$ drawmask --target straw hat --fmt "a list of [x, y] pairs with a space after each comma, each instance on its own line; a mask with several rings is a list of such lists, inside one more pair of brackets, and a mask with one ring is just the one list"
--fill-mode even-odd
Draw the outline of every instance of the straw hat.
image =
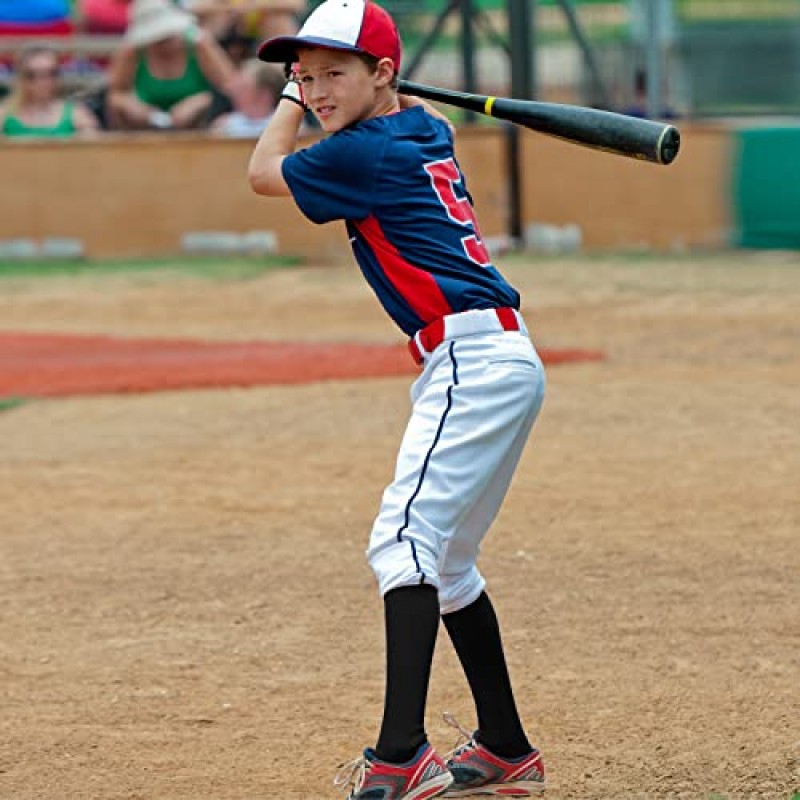
[[173, 36], [182, 36], [195, 26], [196, 22], [192, 15], [180, 9], [170, 0], [135, 0], [131, 11], [129, 23], [125, 35], [125, 40], [130, 44], [136, 47], [143, 47]]

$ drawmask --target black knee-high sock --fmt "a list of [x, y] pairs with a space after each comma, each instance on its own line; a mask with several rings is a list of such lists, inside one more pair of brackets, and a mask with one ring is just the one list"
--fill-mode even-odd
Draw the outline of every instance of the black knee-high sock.
[[376, 751], [378, 758], [391, 763], [403, 763], [411, 759], [426, 739], [424, 717], [433, 656], [440, 615], [437, 589], [428, 585], [395, 588], [384, 596], [386, 636], [386, 688], [383, 720]]
[[504, 758], [514, 758], [527, 755], [532, 749], [523, 729], [516, 707], [501, 639], [498, 621], [490, 599], [485, 592], [474, 603], [454, 613], [443, 615], [442, 619], [464, 670], [475, 702], [479, 724], [477, 739], [493, 753]]

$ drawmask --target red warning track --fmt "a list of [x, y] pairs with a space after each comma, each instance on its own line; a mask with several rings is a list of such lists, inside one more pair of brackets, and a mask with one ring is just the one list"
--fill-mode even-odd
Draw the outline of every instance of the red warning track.
[[[405, 345], [279, 342], [214, 342], [194, 340], [121, 338], [105, 336], [11, 333], [0, 333], [0, 397], [23, 396], [56, 396], [158, 391], [179, 389], [309, 383], [321, 381], [373, 378], [413, 374], [418, 371]], [[546, 364], [603, 359], [603, 353], [586, 350], [545, 350], [540, 353]]]

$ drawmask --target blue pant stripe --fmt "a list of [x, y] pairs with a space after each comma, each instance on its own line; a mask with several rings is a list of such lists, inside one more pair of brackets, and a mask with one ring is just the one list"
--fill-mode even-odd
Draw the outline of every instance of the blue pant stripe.
[[[424, 459], [417, 486], [409, 499], [405, 509], [404, 522], [397, 533], [397, 541], [402, 543], [404, 531], [408, 529], [410, 522], [410, 512], [412, 504], [419, 494], [434, 450], [440, 439], [446, 419], [452, 407], [452, 393], [454, 386], [458, 385], [458, 365], [454, 353], [455, 342], [451, 342], [448, 353], [453, 367], [453, 383], [447, 388], [447, 402], [431, 445]], [[412, 554], [417, 570], [421, 576], [420, 583], [424, 583], [426, 578], [418, 559], [415, 543], [410, 539]]]

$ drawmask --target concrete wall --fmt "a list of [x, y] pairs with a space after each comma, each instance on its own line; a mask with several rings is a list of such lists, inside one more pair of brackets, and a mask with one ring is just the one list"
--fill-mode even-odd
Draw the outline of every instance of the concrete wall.
[[732, 133], [721, 127], [680, 125], [682, 136], [681, 152], [674, 163], [666, 167], [609, 155], [539, 135], [526, 134], [523, 140], [523, 162], [525, 166], [524, 219], [558, 224], [575, 223], [581, 227], [585, 246], [592, 249], [611, 249], [645, 247], [657, 249], [720, 246], [729, 243], [731, 225], [729, 174], [732, 155]]
[[[250, 192], [244, 173], [254, 143], [185, 135], [142, 135], [134, 137], [110, 136], [94, 142], [0, 142], [0, 240], [16, 238], [72, 237], [82, 239], [91, 258], [165, 255], [179, 252], [183, 234], [190, 231], [226, 230], [244, 233], [255, 229], [276, 231], [281, 252], [324, 260], [348, 258], [349, 248], [341, 225], [314, 226], [302, 217], [290, 200], [257, 197]], [[589, 248], [701, 246], [723, 243], [729, 229], [727, 191], [729, 135], [723, 129], [695, 128], [684, 130], [684, 150], [672, 167], [657, 167], [576, 147], [526, 131], [523, 136], [525, 222], [575, 223], [584, 230], [584, 244]], [[506, 232], [507, 204], [504, 137], [500, 128], [478, 127], [459, 130], [456, 154], [467, 176], [485, 238]]]

